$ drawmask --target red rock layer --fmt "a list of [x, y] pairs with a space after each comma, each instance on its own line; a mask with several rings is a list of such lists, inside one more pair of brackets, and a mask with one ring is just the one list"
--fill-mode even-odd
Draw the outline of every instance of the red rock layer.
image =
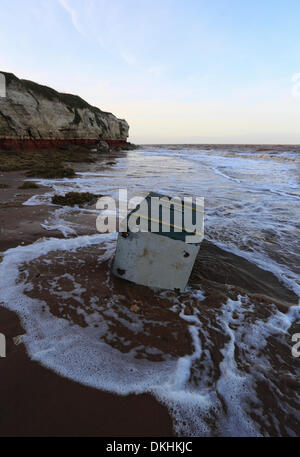
[[[5, 139], [0, 139], [0, 149], [5, 150], [23, 150], [46, 149], [50, 149], [72, 144], [75, 145], [92, 146], [96, 146], [98, 139], [34, 139], [36, 140], [28, 139], [7, 139], [3, 138]], [[118, 140], [104, 139], [112, 149], [119, 146], [124, 146], [127, 142], [123, 140]]]

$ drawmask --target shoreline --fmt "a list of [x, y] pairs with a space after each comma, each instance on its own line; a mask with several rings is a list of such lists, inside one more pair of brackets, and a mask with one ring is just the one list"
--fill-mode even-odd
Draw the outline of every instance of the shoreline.
[[[162, 405], [150, 394], [122, 396], [82, 385], [59, 375], [29, 358], [24, 344], [15, 346], [12, 340], [15, 336], [25, 334], [17, 314], [0, 306], [0, 332], [7, 336], [7, 357], [1, 361], [1, 376], [0, 401], [2, 406], [0, 417], [0, 436], [169, 436], [173, 436], [172, 420], [166, 407]], [[43, 206], [22, 206], [22, 203], [32, 196], [41, 193], [47, 192], [50, 188], [29, 189], [25, 191], [17, 189], [26, 177], [23, 172], [0, 172], [0, 183], [11, 186], [0, 190], [0, 212], [1, 228], [0, 251], [32, 243], [42, 237], [51, 237], [64, 238], [60, 232], [44, 230], [40, 225], [55, 207]], [[85, 166], [80, 164], [75, 170], [82, 170]], [[4, 205], [8, 200], [13, 200], [9, 206]], [[4, 227], [9, 228], [4, 233]]]
[[[7, 335], [7, 357], [1, 364], [2, 379], [0, 388], [2, 409], [0, 416], [0, 436], [174, 436], [173, 423], [167, 407], [163, 405], [151, 394], [145, 394], [121, 396], [94, 388], [88, 387], [61, 376], [29, 358], [24, 344], [14, 346], [12, 338], [25, 332], [16, 313], [0, 306], [0, 333]], [[201, 283], [206, 296], [202, 306], [212, 309], [220, 307], [227, 297], [235, 297], [240, 293], [247, 293], [254, 302], [265, 304], [267, 310], [270, 304], [276, 299], [278, 308], [284, 312], [288, 311], [288, 304], [296, 304], [297, 297], [280, 283], [273, 274], [261, 269], [242, 258], [219, 248], [209, 241], [204, 240], [191, 279], [191, 284]], [[40, 225], [53, 211], [56, 206], [25, 206], [21, 204], [34, 194], [47, 192], [49, 188], [23, 190], [17, 189], [26, 177], [23, 172], [0, 172], [0, 184], [10, 185], [0, 191], [0, 208], [1, 232], [0, 251], [4, 251], [22, 244], [30, 244], [42, 237], [51, 237], [62, 238], [61, 232], [44, 230]], [[144, 311], [151, 296], [145, 289], [120, 280], [113, 280], [120, 295], [126, 297], [125, 306], [133, 300], [137, 301]], [[175, 348], [179, 356], [191, 350], [191, 341], [182, 348]], [[89, 230], [82, 225], [82, 232], [76, 235], [96, 233], [95, 225]], [[42, 295], [32, 296], [44, 300], [48, 303], [47, 291], [44, 287]], [[89, 164], [76, 164], [76, 172], [88, 169]], [[109, 270], [106, 263], [100, 270], [102, 275]], [[112, 155], [102, 156], [101, 160], [111, 160]], [[216, 361], [220, 357], [219, 352], [215, 352]], [[51, 277], [51, 273], [47, 272], [43, 277]]]

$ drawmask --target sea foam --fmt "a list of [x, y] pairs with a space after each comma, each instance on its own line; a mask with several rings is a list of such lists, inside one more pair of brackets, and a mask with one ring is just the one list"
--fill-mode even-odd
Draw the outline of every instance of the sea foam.
[[[47, 304], [26, 295], [26, 279], [20, 280], [18, 267], [55, 251], [65, 251], [74, 252], [80, 248], [101, 244], [104, 254], [98, 258], [100, 263], [110, 258], [115, 248], [115, 234], [71, 238], [66, 240], [45, 239], [31, 245], [7, 250], [0, 266], [0, 301], [9, 309], [18, 313], [26, 333], [24, 339], [30, 358], [64, 376], [89, 386], [123, 395], [134, 393], [150, 392], [168, 407], [174, 419], [174, 425], [177, 433], [182, 435], [257, 436], [269, 434], [250, 417], [254, 406], [262, 415], [263, 407], [257, 395], [255, 386], [258, 379], [266, 376], [264, 371], [272, 366], [263, 351], [270, 336], [284, 335], [293, 323], [300, 320], [300, 307], [292, 307], [286, 315], [275, 309], [271, 317], [264, 321], [256, 319], [250, 323], [247, 316], [254, 310], [246, 297], [239, 297], [237, 301], [229, 299], [210, 322], [204, 324], [199, 309], [195, 309], [193, 315], [185, 315], [185, 306], [179, 299], [163, 291], [164, 297], [169, 297], [170, 307], [176, 305], [180, 316], [188, 325], [194, 348], [192, 354], [162, 362], [154, 362], [136, 358], [134, 349], [125, 354], [113, 348], [99, 337], [109, 333], [108, 327], [97, 311], [97, 296], [94, 301], [94, 312], [86, 317], [87, 327], [83, 328], [71, 323], [66, 319], [55, 317], [47, 308]], [[213, 377], [211, 372], [204, 367], [197, 375], [198, 366], [204, 364], [206, 368], [214, 364], [211, 347], [214, 343], [211, 338], [210, 327], [221, 329], [227, 340], [221, 351], [223, 358], [219, 366], [220, 374], [218, 378]], [[245, 363], [249, 363], [249, 370], [240, 369], [234, 356], [237, 345], [244, 353]], [[68, 279], [73, 282], [73, 290], [68, 292], [80, 302], [83, 287], [69, 274]], [[292, 408], [279, 397], [278, 401], [283, 403], [277, 407], [294, 414]], [[201, 291], [191, 291], [201, 304], [204, 297]], [[94, 323], [101, 324], [95, 329]], [[257, 369], [260, 364], [264, 370]], [[192, 375], [196, 380], [192, 384]]]

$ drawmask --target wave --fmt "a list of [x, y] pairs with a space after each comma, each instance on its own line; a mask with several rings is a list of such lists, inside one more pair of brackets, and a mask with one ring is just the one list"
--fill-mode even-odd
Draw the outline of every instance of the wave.
[[[61, 375], [89, 386], [123, 395], [149, 392], [166, 405], [174, 419], [176, 434], [190, 436], [269, 436], [280, 435], [297, 436], [300, 424], [300, 398], [294, 389], [287, 389], [284, 379], [298, 370], [290, 355], [291, 348], [289, 341], [291, 328], [300, 320], [300, 306], [291, 306], [288, 311], [282, 312], [269, 301], [241, 295], [231, 298], [219, 297], [220, 304], [215, 306], [208, 297], [210, 289], [202, 279], [201, 289], [194, 280], [186, 293], [163, 292], [119, 283], [110, 274], [109, 263], [115, 248], [115, 234], [78, 237], [66, 240], [46, 239], [30, 245], [7, 250], [0, 266], [0, 299], [4, 306], [18, 314], [26, 333], [24, 341], [31, 358]], [[139, 314], [131, 310], [132, 302], [140, 309]], [[267, 405], [261, 392], [267, 392], [269, 400]]]

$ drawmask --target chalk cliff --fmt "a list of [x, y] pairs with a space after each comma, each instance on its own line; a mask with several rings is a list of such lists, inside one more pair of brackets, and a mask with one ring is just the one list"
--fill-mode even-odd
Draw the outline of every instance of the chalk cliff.
[[0, 147], [18, 146], [23, 147], [32, 146], [47, 147], [51, 145], [58, 145], [67, 143], [76, 144], [96, 144], [100, 137], [111, 145], [126, 143], [129, 127], [126, 121], [119, 119], [110, 113], [102, 111], [98, 108], [92, 106], [78, 96], [64, 93], [60, 93], [53, 89], [27, 80], [19, 79], [11, 73], [0, 72], [5, 76], [6, 90], [6, 97], [0, 97]]

